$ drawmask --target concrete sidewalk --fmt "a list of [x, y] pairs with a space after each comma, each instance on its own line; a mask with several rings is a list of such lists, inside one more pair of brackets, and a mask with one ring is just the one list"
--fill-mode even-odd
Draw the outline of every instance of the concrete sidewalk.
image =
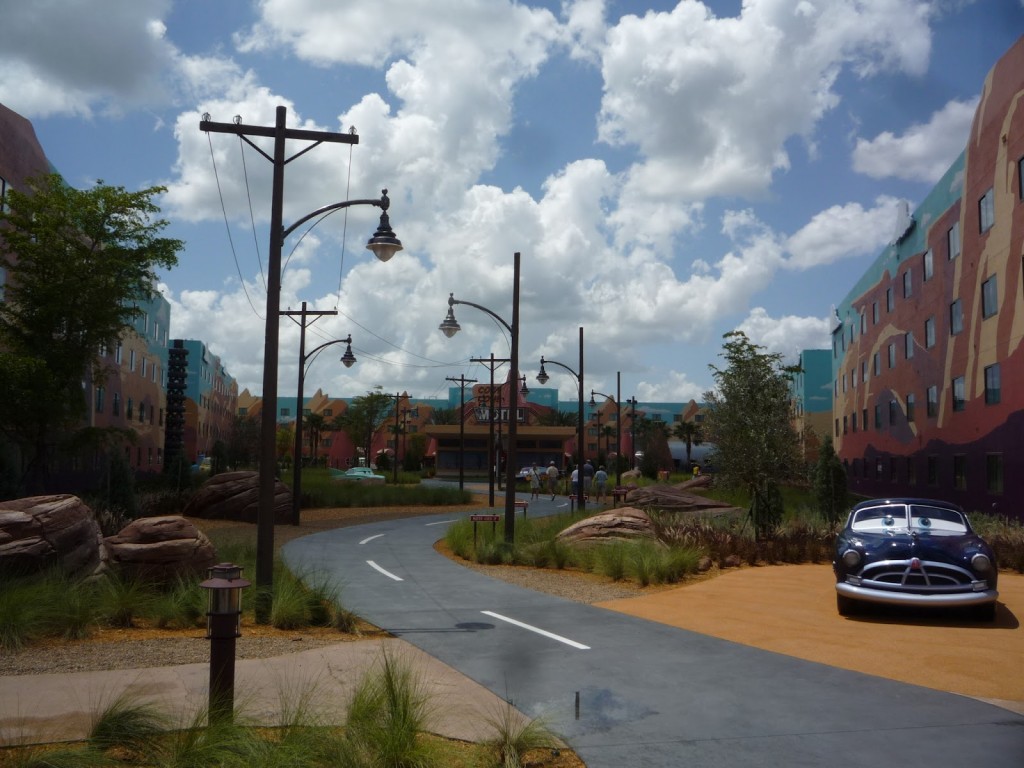
[[[442, 736], [480, 742], [493, 734], [486, 721], [502, 713], [505, 703], [483, 687], [406, 642], [391, 638], [379, 641], [346, 642], [272, 658], [238, 661], [236, 667], [235, 707], [240, 721], [262, 725], [277, 725], [283, 712], [310, 698], [311, 709], [329, 723], [343, 723], [348, 702], [356, 684], [381, 658], [385, 648], [394, 659], [410, 664], [423, 683], [432, 712], [428, 730]], [[208, 704], [209, 665], [203, 663], [169, 667], [59, 674], [0, 677], [0, 744], [6, 745], [78, 740], [87, 736], [94, 717], [123, 694], [135, 701], [152, 703], [183, 725], [188, 725]]]

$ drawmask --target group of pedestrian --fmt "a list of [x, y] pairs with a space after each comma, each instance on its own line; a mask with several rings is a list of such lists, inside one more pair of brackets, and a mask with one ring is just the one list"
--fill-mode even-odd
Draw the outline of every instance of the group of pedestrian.
[[531, 492], [531, 499], [539, 499], [542, 488], [551, 495], [551, 500], [554, 500], [557, 490], [557, 484], [559, 472], [553, 459], [545, 469], [539, 469], [536, 463], [533, 464], [529, 475], [529, 481]]
[[[555, 463], [552, 460], [546, 469], [540, 469], [535, 462], [532, 466], [528, 477], [532, 499], [539, 499], [542, 489], [551, 495], [551, 501], [556, 497], [559, 472]], [[607, 492], [608, 475], [603, 464], [596, 471], [588, 459], [583, 466], [583, 492], [589, 496], [593, 488], [598, 502], [602, 502]], [[579, 465], [571, 472], [571, 482], [572, 494], [579, 499]]]

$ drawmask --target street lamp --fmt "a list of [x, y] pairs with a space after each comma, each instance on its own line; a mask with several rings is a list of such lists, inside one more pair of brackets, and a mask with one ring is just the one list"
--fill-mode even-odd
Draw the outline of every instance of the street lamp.
[[[297, 392], [297, 412], [295, 430], [292, 493], [292, 503], [291, 524], [296, 526], [300, 525], [303, 446], [304, 381], [307, 364], [324, 349], [335, 344], [346, 344], [346, 349], [339, 361], [348, 369], [357, 362], [351, 347], [351, 335], [343, 339], [337, 339], [326, 342], [305, 353], [305, 322], [301, 324]], [[302, 302], [302, 314], [306, 315], [306, 302]]]
[[[279, 322], [282, 248], [285, 238], [299, 226], [315, 217], [352, 206], [369, 205], [380, 207], [382, 211], [378, 228], [366, 245], [381, 262], [386, 262], [403, 247], [391, 228], [387, 213], [390, 202], [385, 188], [380, 199], [363, 199], [338, 202], [313, 211], [286, 228], [283, 224], [284, 170], [288, 162], [323, 142], [357, 144], [358, 136], [353, 132], [344, 134], [286, 127], [286, 107], [277, 106], [275, 126], [242, 125], [240, 118], [231, 123], [213, 123], [205, 113], [200, 122], [200, 131], [236, 134], [273, 164], [273, 173], [268, 262], [260, 449], [256, 563], [256, 620], [261, 623], [269, 622], [273, 579], [275, 471], [276, 467], [277, 381], [279, 354]], [[315, 142], [289, 158], [285, 156], [287, 139]], [[271, 137], [274, 143], [272, 156], [252, 142], [247, 136]]]
[[[617, 372], [617, 393], [614, 399], [616, 407], [616, 485], [621, 486], [621, 465], [620, 456], [622, 448], [621, 443], [621, 372]], [[595, 407], [595, 394], [612, 400], [610, 395], [592, 390], [591, 393], [590, 405]]]
[[[512, 317], [511, 325], [490, 309], [472, 302], [456, 300], [451, 293], [448, 300], [449, 308], [446, 318], [438, 327], [449, 339], [459, 331], [460, 327], [454, 315], [454, 305], [471, 306], [484, 312], [503, 325], [510, 332], [510, 362], [511, 378], [518, 382], [518, 358], [520, 267], [520, 252], [514, 253]], [[518, 395], [517, 387], [513, 385], [510, 389], [510, 415], [508, 431], [509, 443], [506, 471], [506, 484], [504, 518], [505, 543], [509, 545], [513, 545], [515, 518], [516, 456]]]
[[586, 506], [585, 495], [585, 480], [583, 471], [585, 430], [584, 421], [584, 330], [582, 325], [579, 329], [579, 367], [578, 371], [560, 362], [552, 360], [547, 360], [542, 356], [540, 360], [540, 370], [536, 378], [543, 385], [547, 383], [550, 378], [545, 369], [545, 364], [557, 365], [571, 374], [576, 380], [578, 388], [578, 433], [577, 437], [578, 457], [577, 467], [578, 473], [578, 503], [581, 514], [585, 513]]
[[635, 427], [636, 419], [636, 406], [638, 402], [634, 396], [625, 401], [631, 406], [630, 444], [630, 470], [635, 469], [636, 443]]

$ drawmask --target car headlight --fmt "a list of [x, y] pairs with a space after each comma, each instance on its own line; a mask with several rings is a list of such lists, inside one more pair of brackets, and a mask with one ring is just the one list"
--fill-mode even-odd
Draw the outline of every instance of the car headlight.
[[861, 560], [861, 555], [857, 550], [849, 549], [842, 554], [842, 561], [847, 567], [852, 568], [858, 565]]
[[982, 573], [988, 573], [992, 568], [992, 564], [990, 558], [983, 554], [975, 554], [971, 560], [971, 564], [975, 571]]

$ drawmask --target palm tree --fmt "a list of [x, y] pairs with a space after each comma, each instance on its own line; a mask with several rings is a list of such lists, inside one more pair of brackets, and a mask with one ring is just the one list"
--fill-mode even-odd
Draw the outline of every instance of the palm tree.
[[578, 413], [563, 412], [555, 408], [545, 413], [540, 415], [538, 419], [538, 424], [542, 426], [577, 426], [578, 422]]
[[703, 441], [703, 435], [700, 426], [693, 422], [687, 421], [681, 421], [675, 425], [672, 433], [674, 437], [685, 442], [686, 446], [686, 452], [687, 466], [691, 465], [691, 451], [693, 445], [701, 445]]
[[319, 445], [323, 434], [327, 426], [326, 419], [322, 414], [311, 413], [304, 418], [304, 428], [309, 437], [311, 449], [311, 465], [316, 466], [317, 462]]
[[608, 447], [610, 446], [610, 442], [616, 433], [616, 429], [610, 425], [606, 425], [601, 428], [601, 434], [605, 439], [605, 450], [606, 454], [609, 453]]
[[436, 425], [451, 425], [459, 423], [459, 418], [456, 409], [452, 408], [437, 408], [432, 410], [431, 415], [431, 421]]

